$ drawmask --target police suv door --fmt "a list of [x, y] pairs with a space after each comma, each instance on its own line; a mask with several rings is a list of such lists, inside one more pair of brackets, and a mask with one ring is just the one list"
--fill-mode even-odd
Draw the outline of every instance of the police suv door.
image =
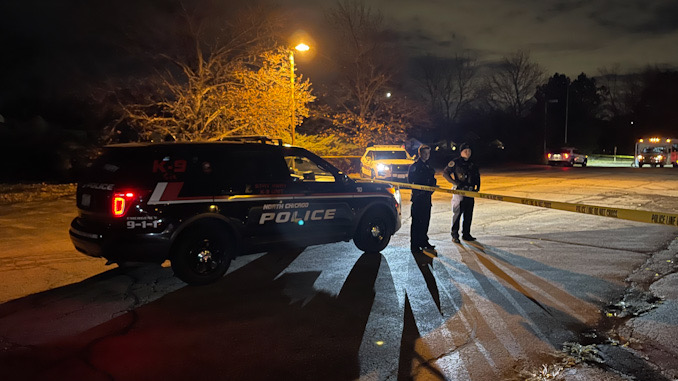
[[295, 222], [299, 235], [303, 237], [302, 241], [308, 244], [346, 240], [351, 238], [353, 217], [352, 202], [355, 196], [355, 190], [340, 172], [328, 162], [305, 150], [289, 146], [285, 151], [284, 156], [290, 175], [289, 192], [294, 195], [294, 203], [284, 205], [293, 212], [291, 217]]

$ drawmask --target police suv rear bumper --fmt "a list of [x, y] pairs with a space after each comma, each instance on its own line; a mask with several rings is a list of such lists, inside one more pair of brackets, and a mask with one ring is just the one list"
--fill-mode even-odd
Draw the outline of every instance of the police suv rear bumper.
[[118, 232], [111, 229], [106, 229], [102, 232], [92, 232], [79, 224], [78, 217], [72, 221], [69, 231], [70, 238], [76, 249], [86, 255], [93, 257], [103, 257], [113, 262], [127, 262], [125, 261], [160, 263], [167, 259], [170, 246], [169, 234], [161, 233], [132, 234], [128, 232]]

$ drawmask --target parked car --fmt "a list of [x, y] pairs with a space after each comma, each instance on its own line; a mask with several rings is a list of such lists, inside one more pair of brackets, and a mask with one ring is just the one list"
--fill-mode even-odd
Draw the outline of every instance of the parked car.
[[205, 284], [216, 281], [225, 273], [234, 257], [241, 254], [259, 252], [281, 247], [297, 247], [353, 240], [358, 248], [366, 252], [379, 252], [387, 246], [391, 237], [401, 227], [400, 192], [390, 185], [355, 182], [323, 159], [302, 148], [285, 146], [270, 140], [200, 143], [142, 143], [111, 145], [104, 148], [103, 153], [93, 164], [77, 187], [78, 216], [70, 224], [70, 237], [76, 249], [89, 256], [106, 258], [110, 263], [141, 262], [161, 263], [169, 258], [176, 277], [190, 284]]
[[362, 177], [367, 177], [373, 179], [393, 180], [403, 182], [407, 182], [409, 168], [414, 162], [414, 158], [410, 156], [403, 146], [395, 145], [374, 145], [367, 148], [361, 159], [361, 169], [360, 173]]
[[587, 156], [579, 152], [576, 148], [570, 147], [564, 147], [559, 149], [548, 152], [547, 155], [548, 164], [552, 166], [559, 164], [569, 166], [575, 166], [573, 165], [578, 164], [583, 167], [587, 167]]

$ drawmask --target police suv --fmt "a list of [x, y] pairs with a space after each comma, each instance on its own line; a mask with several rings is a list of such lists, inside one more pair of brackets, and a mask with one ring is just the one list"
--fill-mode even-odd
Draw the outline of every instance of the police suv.
[[368, 146], [364, 154], [361, 158], [361, 176], [376, 179], [393, 180], [403, 182], [407, 182], [409, 167], [414, 163], [414, 159], [409, 155], [403, 146], [393, 145], [375, 145]]
[[390, 185], [355, 182], [326, 161], [303, 148], [286, 146], [267, 139], [239, 141], [200, 143], [134, 143], [105, 146], [102, 154], [89, 169], [77, 188], [78, 215], [70, 225], [70, 237], [76, 249], [90, 256], [107, 258], [111, 263], [140, 262], [161, 263], [169, 258], [174, 274], [186, 283], [198, 285], [216, 281], [226, 272], [232, 259], [240, 254], [259, 252], [282, 246], [303, 247], [311, 245], [353, 240], [358, 248], [366, 252], [379, 252], [386, 247], [391, 237], [401, 227], [400, 192]]

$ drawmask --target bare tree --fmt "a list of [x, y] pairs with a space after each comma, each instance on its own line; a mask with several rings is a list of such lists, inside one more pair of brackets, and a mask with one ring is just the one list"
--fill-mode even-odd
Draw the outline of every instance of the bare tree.
[[373, 10], [361, 0], [341, 0], [325, 13], [335, 40], [335, 50], [332, 56], [340, 71], [334, 97], [341, 108], [330, 115], [333, 126], [332, 132], [350, 142], [363, 146], [370, 142], [394, 143], [405, 139], [408, 131], [414, 124], [427, 119], [422, 117], [422, 108], [412, 99], [407, 99], [406, 95], [395, 91], [392, 97], [387, 97], [387, 93], [394, 88], [393, 83], [398, 71], [398, 62], [404, 62], [395, 55], [396, 49], [390, 44], [381, 13]]
[[545, 70], [539, 65], [531, 61], [528, 52], [520, 50], [503, 58], [500, 64], [495, 71], [489, 78], [488, 84], [490, 96], [490, 103], [496, 108], [508, 110], [514, 117], [520, 117], [524, 115], [527, 110], [527, 104], [534, 96], [537, 86], [543, 82], [545, 77]]
[[131, 104], [125, 106], [127, 121], [137, 128], [142, 138], [149, 139], [154, 136], [170, 136], [178, 140], [217, 140], [228, 135], [248, 133], [253, 134], [268, 134], [285, 138], [291, 137], [289, 127], [292, 98], [295, 103], [296, 124], [303, 117], [308, 116], [307, 104], [314, 99], [310, 92], [310, 83], [302, 78], [296, 78], [294, 89], [290, 85], [290, 60], [286, 49], [276, 47], [273, 26], [277, 22], [267, 13], [258, 9], [246, 13], [229, 24], [223, 34], [212, 39], [210, 44], [205, 44], [204, 30], [193, 23], [187, 18], [193, 40], [193, 54], [177, 57], [164, 56], [180, 70], [167, 69], [162, 76], [162, 90], [157, 97], [144, 104]]
[[342, 93], [339, 97], [341, 103], [345, 111], [355, 114], [359, 119], [370, 119], [377, 105], [377, 98], [385, 93], [386, 87], [394, 77], [393, 55], [388, 47], [383, 25], [383, 18], [381, 14], [372, 10], [364, 1], [356, 0], [343, 0], [336, 3], [336, 7], [327, 11], [326, 17], [333, 31], [337, 45], [332, 58], [337, 62], [341, 72], [341, 78], [339, 83]]
[[620, 65], [616, 64], [611, 67], [603, 67], [598, 69], [599, 75], [597, 78], [600, 88], [601, 94], [603, 98], [603, 103], [601, 108], [602, 113], [601, 117], [606, 120], [613, 119], [623, 114], [623, 110], [624, 84], [623, 76], [620, 72]]
[[419, 81], [427, 96], [430, 108], [435, 114], [440, 115], [444, 125], [447, 129], [454, 123], [461, 111], [474, 100], [479, 89], [478, 78], [477, 74], [478, 70], [476, 59], [468, 54], [459, 54], [450, 59], [429, 56], [420, 61], [419, 65], [421, 73]]

